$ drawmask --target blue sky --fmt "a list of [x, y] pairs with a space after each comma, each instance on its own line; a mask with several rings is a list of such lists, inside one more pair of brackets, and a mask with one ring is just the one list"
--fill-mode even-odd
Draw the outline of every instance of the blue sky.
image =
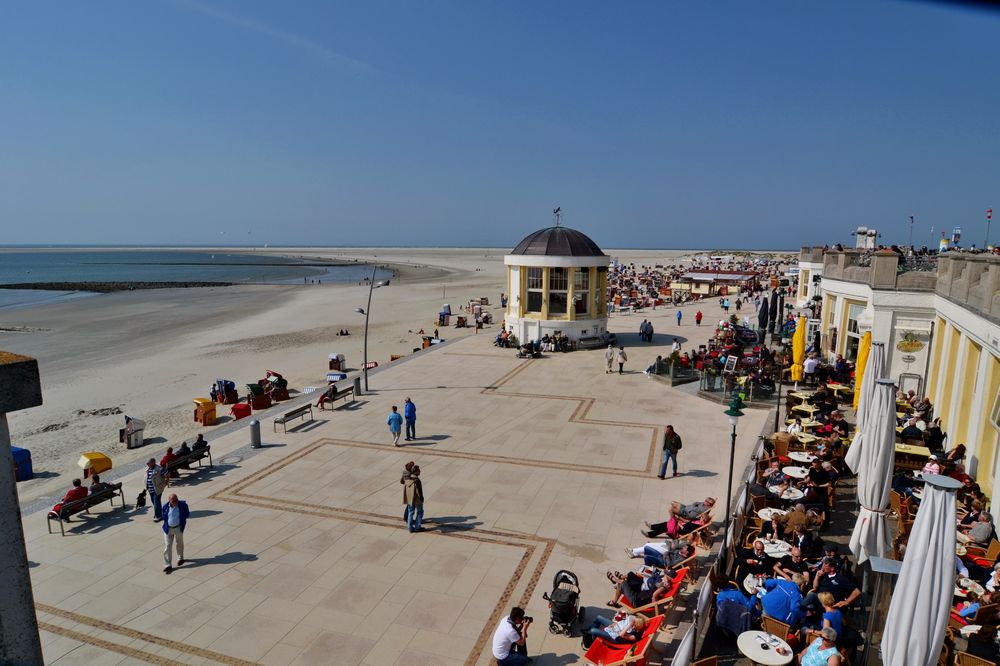
[[551, 208], [562, 205], [565, 225], [583, 230], [604, 247], [796, 247], [802, 243], [850, 242], [849, 232], [859, 224], [880, 228], [886, 242], [906, 241], [909, 215], [916, 215], [915, 241], [928, 244], [941, 229], [961, 225], [965, 239], [981, 243], [987, 206], [1000, 207], [1000, 14], [919, 2], [782, 2], [273, 2], [210, 0], [109, 1], [99, 2], [3, 3], [0, 16], [0, 243], [177, 243], [513, 246], [523, 235], [551, 223]]

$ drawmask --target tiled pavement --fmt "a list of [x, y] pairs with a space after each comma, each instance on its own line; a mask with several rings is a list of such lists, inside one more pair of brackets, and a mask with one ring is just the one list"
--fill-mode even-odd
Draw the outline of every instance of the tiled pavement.
[[[237, 454], [247, 437], [242, 431], [212, 441], [216, 469], [187, 474], [174, 490], [191, 504], [192, 517], [185, 535], [189, 563], [167, 576], [161, 572], [162, 533], [149, 511], [130, 508], [143, 483], [139, 472], [124, 478], [128, 508], [98, 508], [63, 536], [46, 534], [44, 512], [26, 516], [25, 524], [46, 660], [50, 663], [315, 664], [487, 664], [493, 626], [513, 604], [523, 604], [538, 621], [530, 632], [529, 647], [539, 665], [577, 663], [580, 640], [550, 635], [545, 628], [548, 611], [541, 597], [559, 568], [577, 572], [591, 616], [610, 595], [604, 571], [626, 567], [622, 546], [642, 544], [641, 521], [660, 517], [668, 502], [724, 495], [730, 428], [719, 406], [647, 379], [636, 370], [623, 376], [603, 374], [603, 351], [557, 354], [533, 361], [515, 359], [512, 351], [492, 348], [489, 337], [477, 335], [389, 367], [371, 378], [373, 394], [332, 411], [316, 412], [316, 421], [272, 436], [269, 418], [262, 423], [266, 447], [251, 457]], [[403, 526], [400, 474], [408, 459], [423, 467], [428, 532], [411, 535]], [[408, 396], [418, 405], [417, 442], [402, 449], [392, 448], [384, 421], [390, 407]], [[655, 476], [663, 424], [673, 423], [684, 439], [681, 477], [660, 481]], [[736, 460], [745, 460], [767, 413], [749, 410], [741, 425]], [[671, 643], [669, 627], [660, 643]]]

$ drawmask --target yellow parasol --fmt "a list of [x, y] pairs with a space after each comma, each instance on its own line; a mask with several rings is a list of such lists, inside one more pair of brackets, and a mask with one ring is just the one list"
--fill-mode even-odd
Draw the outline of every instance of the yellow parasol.
[[863, 336], [860, 342], [855, 370], [855, 391], [853, 401], [853, 409], [857, 411], [865, 369], [871, 346], [871, 332], [867, 331]]
[[791, 381], [798, 382], [803, 379], [803, 365], [805, 358], [806, 317], [799, 317], [792, 339], [792, 364], [790, 370]]

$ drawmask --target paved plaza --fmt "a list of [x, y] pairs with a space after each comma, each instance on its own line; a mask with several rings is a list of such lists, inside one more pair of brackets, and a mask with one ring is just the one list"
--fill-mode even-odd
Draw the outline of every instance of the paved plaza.
[[[488, 664], [492, 631], [512, 605], [523, 605], [536, 619], [527, 643], [539, 666], [580, 662], [580, 640], [547, 633], [548, 608], [542, 597], [556, 571], [567, 568], [579, 574], [588, 615], [605, 611], [610, 589], [604, 571], [629, 567], [622, 548], [643, 544], [642, 521], [662, 518], [671, 500], [692, 501], [711, 495], [724, 501], [731, 429], [720, 405], [647, 378], [640, 371], [657, 353], [668, 353], [670, 336], [660, 335], [657, 345], [630, 346], [630, 373], [605, 375], [602, 350], [550, 355], [536, 360], [516, 360], [513, 350], [492, 347], [492, 336], [479, 334], [386, 366], [370, 377], [372, 393], [332, 411], [315, 411], [316, 420], [272, 435], [271, 415], [262, 421], [265, 448], [250, 452], [245, 429], [211, 441], [215, 468], [186, 473], [173, 488], [193, 511], [185, 533], [187, 563], [167, 576], [162, 571], [163, 534], [150, 509], [132, 508], [144, 483], [141, 471], [124, 478], [127, 508], [101, 506], [70, 524], [66, 537], [46, 532], [44, 511], [25, 516], [26, 539], [47, 663], [280, 664]], [[410, 534], [404, 525], [400, 475], [410, 459], [421, 465], [426, 503], [425, 532]], [[418, 405], [417, 441], [393, 448], [385, 422], [391, 404], [401, 405], [408, 396]], [[684, 440], [680, 478], [656, 479], [664, 424], [672, 423]], [[764, 410], [747, 410], [737, 447], [738, 474], [768, 415]], [[661, 633], [660, 650], [669, 650], [673, 626]]]

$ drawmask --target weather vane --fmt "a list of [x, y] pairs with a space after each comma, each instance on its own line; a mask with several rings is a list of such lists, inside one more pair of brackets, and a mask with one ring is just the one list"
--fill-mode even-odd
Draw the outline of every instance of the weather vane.
[[560, 226], [561, 222], [562, 213], [561, 212], [561, 207], [556, 207], [553, 211], [555, 225], [556, 227]]

